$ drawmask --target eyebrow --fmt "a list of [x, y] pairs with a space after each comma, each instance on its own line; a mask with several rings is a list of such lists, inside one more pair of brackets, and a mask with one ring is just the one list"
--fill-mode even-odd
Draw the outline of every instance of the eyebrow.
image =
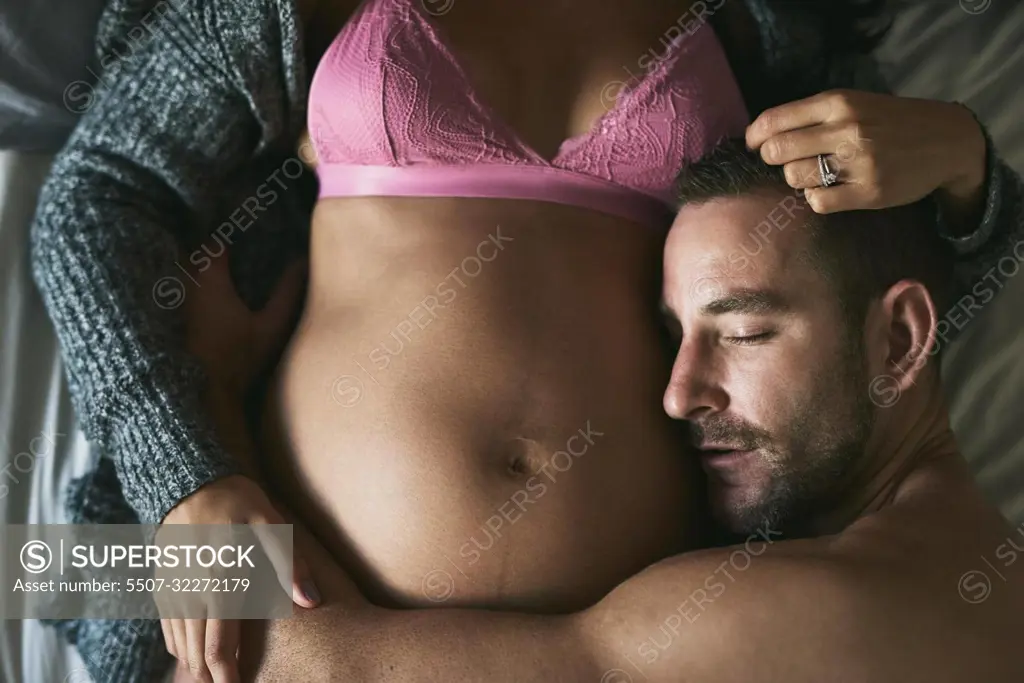
[[701, 314], [707, 316], [714, 316], [732, 313], [747, 314], [760, 314], [784, 312], [790, 309], [790, 305], [787, 299], [777, 292], [772, 290], [757, 289], [759, 290], [739, 290], [704, 304], [701, 308]]
[[[739, 290], [704, 304], [701, 308], [700, 313], [705, 316], [716, 316], [730, 313], [749, 314], [755, 314], [778, 313], [790, 310], [791, 306], [787, 299], [777, 292], [770, 290], [759, 289], [755, 290]], [[678, 320], [677, 316], [663, 298], [659, 302], [659, 310], [663, 317], [672, 320]]]

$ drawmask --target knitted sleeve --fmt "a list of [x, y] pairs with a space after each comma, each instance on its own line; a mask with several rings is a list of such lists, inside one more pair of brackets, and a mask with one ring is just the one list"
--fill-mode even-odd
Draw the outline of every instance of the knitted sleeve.
[[201, 367], [184, 349], [183, 303], [187, 280], [179, 238], [203, 223], [217, 204], [227, 178], [245, 168], [254, 156], [285, 139], [293, 139], [303, 122], [289, 119], [306, 108], [300, 27], [291, 2], [272, 0], [190, 0], [160, 3], [142, 18], [130, 48], [106, 66], [98, 92], [77, 94], [86, 113], [56, 161], [41, 194], [31, 237], [32, 270], [60, 342], [74, 405], [86, 435], [114, 462], [126, 500], [144, 523], [158, 523], [175, 504], [212, 479], [241, 471], [218, 442], [199, 402], [205, 379]]

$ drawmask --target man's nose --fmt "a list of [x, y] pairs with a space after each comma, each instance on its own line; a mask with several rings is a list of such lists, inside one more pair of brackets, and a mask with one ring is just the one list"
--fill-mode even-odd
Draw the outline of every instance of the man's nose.
[[728, 394], [724, 391], [715, 377], [716, 369], [705, 344], [696, 338], [684, 339], [680, 347], [674, 362], [669, 382], [663, 398], [664, 410], [671, 418], [692, 420], [723, 411], [728, 407]]

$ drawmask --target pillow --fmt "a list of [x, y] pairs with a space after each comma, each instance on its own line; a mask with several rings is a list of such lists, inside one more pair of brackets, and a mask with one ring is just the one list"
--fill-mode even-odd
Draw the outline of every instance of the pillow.
[[56, 151], [63, 145], [85, 103], [84, 93], [91, 89], [99, 71], [95, 47], [97, 25], [106, 0], [0, 0], [0, 148], [24, 151]]

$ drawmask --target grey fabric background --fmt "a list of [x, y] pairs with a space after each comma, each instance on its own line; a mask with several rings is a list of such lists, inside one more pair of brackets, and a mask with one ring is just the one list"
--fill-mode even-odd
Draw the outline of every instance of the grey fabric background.
[[99, 16], [107, 0], [0, 0], [0, 148], [24, 151], [54, 151], [62, 145], [77, 117], [64, 103], [64, 93], [74, 82], [95, 82], [89, 70], [98, 71], [95, 55], [94, 39]]
[[1024, 3], [1020, 0], [904, 0], [893, 4], [899, 10], [892, 31], [876, 55], [888, 80], [900, 95], [945, 100], [958, 100], [968, 105], [989, 129], [1001, 156], [1019, 172], [1024, 173], [1024, 125], [1020, 122], [1024, 111]]
[[[1019, 173], [1024, 174], [1024, 3], [1019, 0], [917, 0], [904, 2], [888, 39], [876, 55], [889, 81], [900, 95], [960, 101], [969, 106], [989, 129], [999, 155]], [[984, 307], [943, 359], [942, 369], [954, 429], [963, 452], [984, 492], [1018, 525], [1024, 522], [1024, 390], [1024, 265], [992, 303]]]

